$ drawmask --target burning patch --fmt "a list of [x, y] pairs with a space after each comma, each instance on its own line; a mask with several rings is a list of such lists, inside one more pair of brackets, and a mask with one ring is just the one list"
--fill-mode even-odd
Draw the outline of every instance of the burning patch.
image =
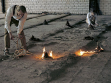
[[103, 48], [98, 45], [97, 46], [95, 49], [96, 52], [103, 52], [105, 50]]
[[90, 51], [84, 51], [80, 49], [79, 51], [75, 52], [76, 55], [83, 56], [85, 54], [92, 54], [97, 53], [105, 51], [104, 50], [98, 43], [97, 41], [97, 46], [94, 50]]
[[97, 52], [95, 51], [82, 51], [80, 48], [80, 54], [78, 55], [83, 56], [85, 54], [92, 54]]
[[44, 46], [42, 56], [41, 58], [44, 59], [53, 59], [52, 52], [51, 50], [49, 53], [49, 55], [46, 51]]

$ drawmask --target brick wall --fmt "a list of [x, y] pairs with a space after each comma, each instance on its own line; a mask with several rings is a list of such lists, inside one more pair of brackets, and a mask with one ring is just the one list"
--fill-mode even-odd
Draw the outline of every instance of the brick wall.
[[86, 14], [89, 10], [89, 0], [5, 0], [6, 5], [6, 9], [11, 5], [16, 5], [14, 4], [21, 5], [25, 5], [27, 9], [28, 13], [41, 13], [45, 11], [48, 12], [55, 13], [53, 12], [62, 13], [67, 13], [69, 12], [75, 14]]
[[99, 0], [99, 6], [101, 11], [103, 15], [111, 15], [111, 0]]

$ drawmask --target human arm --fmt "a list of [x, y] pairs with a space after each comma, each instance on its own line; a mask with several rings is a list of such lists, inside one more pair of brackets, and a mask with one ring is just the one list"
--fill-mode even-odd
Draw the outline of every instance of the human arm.
[[9, 32], [9, 36], [12, 41], [14, 37], [11, 32]]
[[97, 13], [95, 16], [95, 25], [97, 25], [98, 27], [97, 18]]
[[14, 37], [11, 32], [10, 21], [11, 23], [11, 18], [13, 15], [13, 7], [12, 6], [8, 8], [5, 16], [5, 26], [4, 26], [7, 30], [9, 34], [10, 39], [13, 39]]
[[87, 16], [87, 22], [89, 26], [91, 23], [89, 17], [90, 17], [90, 13], [88, 13]]
[[20, 35], [23, 30], [24, 24], [27, 18], [27, 13], [25, 13], [23, 17], [19, 20], [19, 23], [17, 28], [18, 28], [17, 30], [17, 34], [19, 38], [22, 38], [22, 35]]
[[96, 26], [98, 26], [97, 19], [97, 14], [94, 14], [92, 20], [91, 25], [95, 27]]

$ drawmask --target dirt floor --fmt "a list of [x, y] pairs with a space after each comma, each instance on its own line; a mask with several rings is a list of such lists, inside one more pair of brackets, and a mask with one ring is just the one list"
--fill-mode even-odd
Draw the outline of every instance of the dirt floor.
[[[102, 15], [98, 16], [98, 22], [99, 26], [98, 26], [93, 30], [89, 30], [87, 25], [85, 21], [86, 15], [69, 15], [65, 14], [49, 15], [40, 15], [42, 14], [37, 15], [29, 14], [26, 22], [24, 26], [24, 30], [29, 51], [33, 53], [34, 54], [27, 55], [18, 59], [13, 59], [9, 57], [4, 56], [4, 51], [3, 53], [4, 47], [4, 15], [2, 14], [0, 18], [0, 83], [111, 83], [111, 65], [110, 67], [111, 61], [111, 31], [111, 16], [104, 16]], [[97, 46], [97, 42], [99, 42], [99, 44], [104, 50], [103, 52], [97, 53], [91, 53], [83, 54], [81, 57], [79, 53], [80, 49], [83, 51], [94, 51], [94, 50]], [[49, 58], [41, 59], [42, 57], [43, 50], [44, 46], [48, 55], [51, 50], [52, 52], [52, 58], [54, 59]], [[13, 53], [16, 49], [16, 45], [11, 39], [11, 45], [10, 52]], [[14, 25], [12, 25], [11, 30], [12, 28], [13, 35], [17, 36], [16, 35], [16, 29]], [[34, 41], [29, 39], [33, 36], [32, 35], [37, 39]], [[47, 25], [43, 24], [45, 19], [48, 23]], [[69, 21], [70, 25], [71, 26], [66, 26], [67, 21]], [[87, 38], [90, 37], [92, 38]]]

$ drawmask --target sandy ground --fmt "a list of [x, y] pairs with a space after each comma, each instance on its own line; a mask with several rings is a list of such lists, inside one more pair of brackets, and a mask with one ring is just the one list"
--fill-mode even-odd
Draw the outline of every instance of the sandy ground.
[[[33, 54], [24, 56], [25, 57], [21, 57], [17, 60], [12, 60], [12, 58], [6, 57], [3, 55], [4, 45], [4, 37], [3, 39], [4, 33], [4, 20], [3, 15], [1, 15], [0, 20], [0, 83], [111, 83], [111, 65], [110, 67], [111, 61], [111, 36], [110, 38], [111, 32], [111, 20], [111, 16], [98, 16], [98, 20], [99, 26], [94, 29], [96, 30], [89, 30], [85, 21], [86, 15], [66, 15], [62, 14], [60, 15], [28, 15], [28, 18], [24, 26], [24, 30], [26, 38], [28, 50], [29, 49]], [[95, 49], [97, 45], [96, 41], [99, 41], [99, 43], [102, 47], [104, 50], [104, 52], [88, 54], [84, 54], [83, 56], [77, 56], [76, 52], [81, 49], [85, 51], [91, 51]], [[53, 58], [55, 59], [46, 59], [42, 60], [41, 58], [43, 51], [44, 46], [46, 50], [46, 52], [53, 51]], [[16, 44], [11, 40], [11, 45], [10, 52], [14, 52], [16, 48]], [[31, 41], [29, 40], [33, 34], [35, 38], [41, 39], [39, 40], [41, 41]], [[92, 40], [87, 40], [83, 38], [87, 36], [90, 36], [95, 38]], [[16, 29], [14, 25], [12, 25], [12, 30], [14, 35], [16, 35]], [[72, 26], [73, 27], [70, 27], [66, 26], [66, 23], [67, 19]], [[48, 21], [48, 25], [43, 25], [43, 23], [45, 19]]]

